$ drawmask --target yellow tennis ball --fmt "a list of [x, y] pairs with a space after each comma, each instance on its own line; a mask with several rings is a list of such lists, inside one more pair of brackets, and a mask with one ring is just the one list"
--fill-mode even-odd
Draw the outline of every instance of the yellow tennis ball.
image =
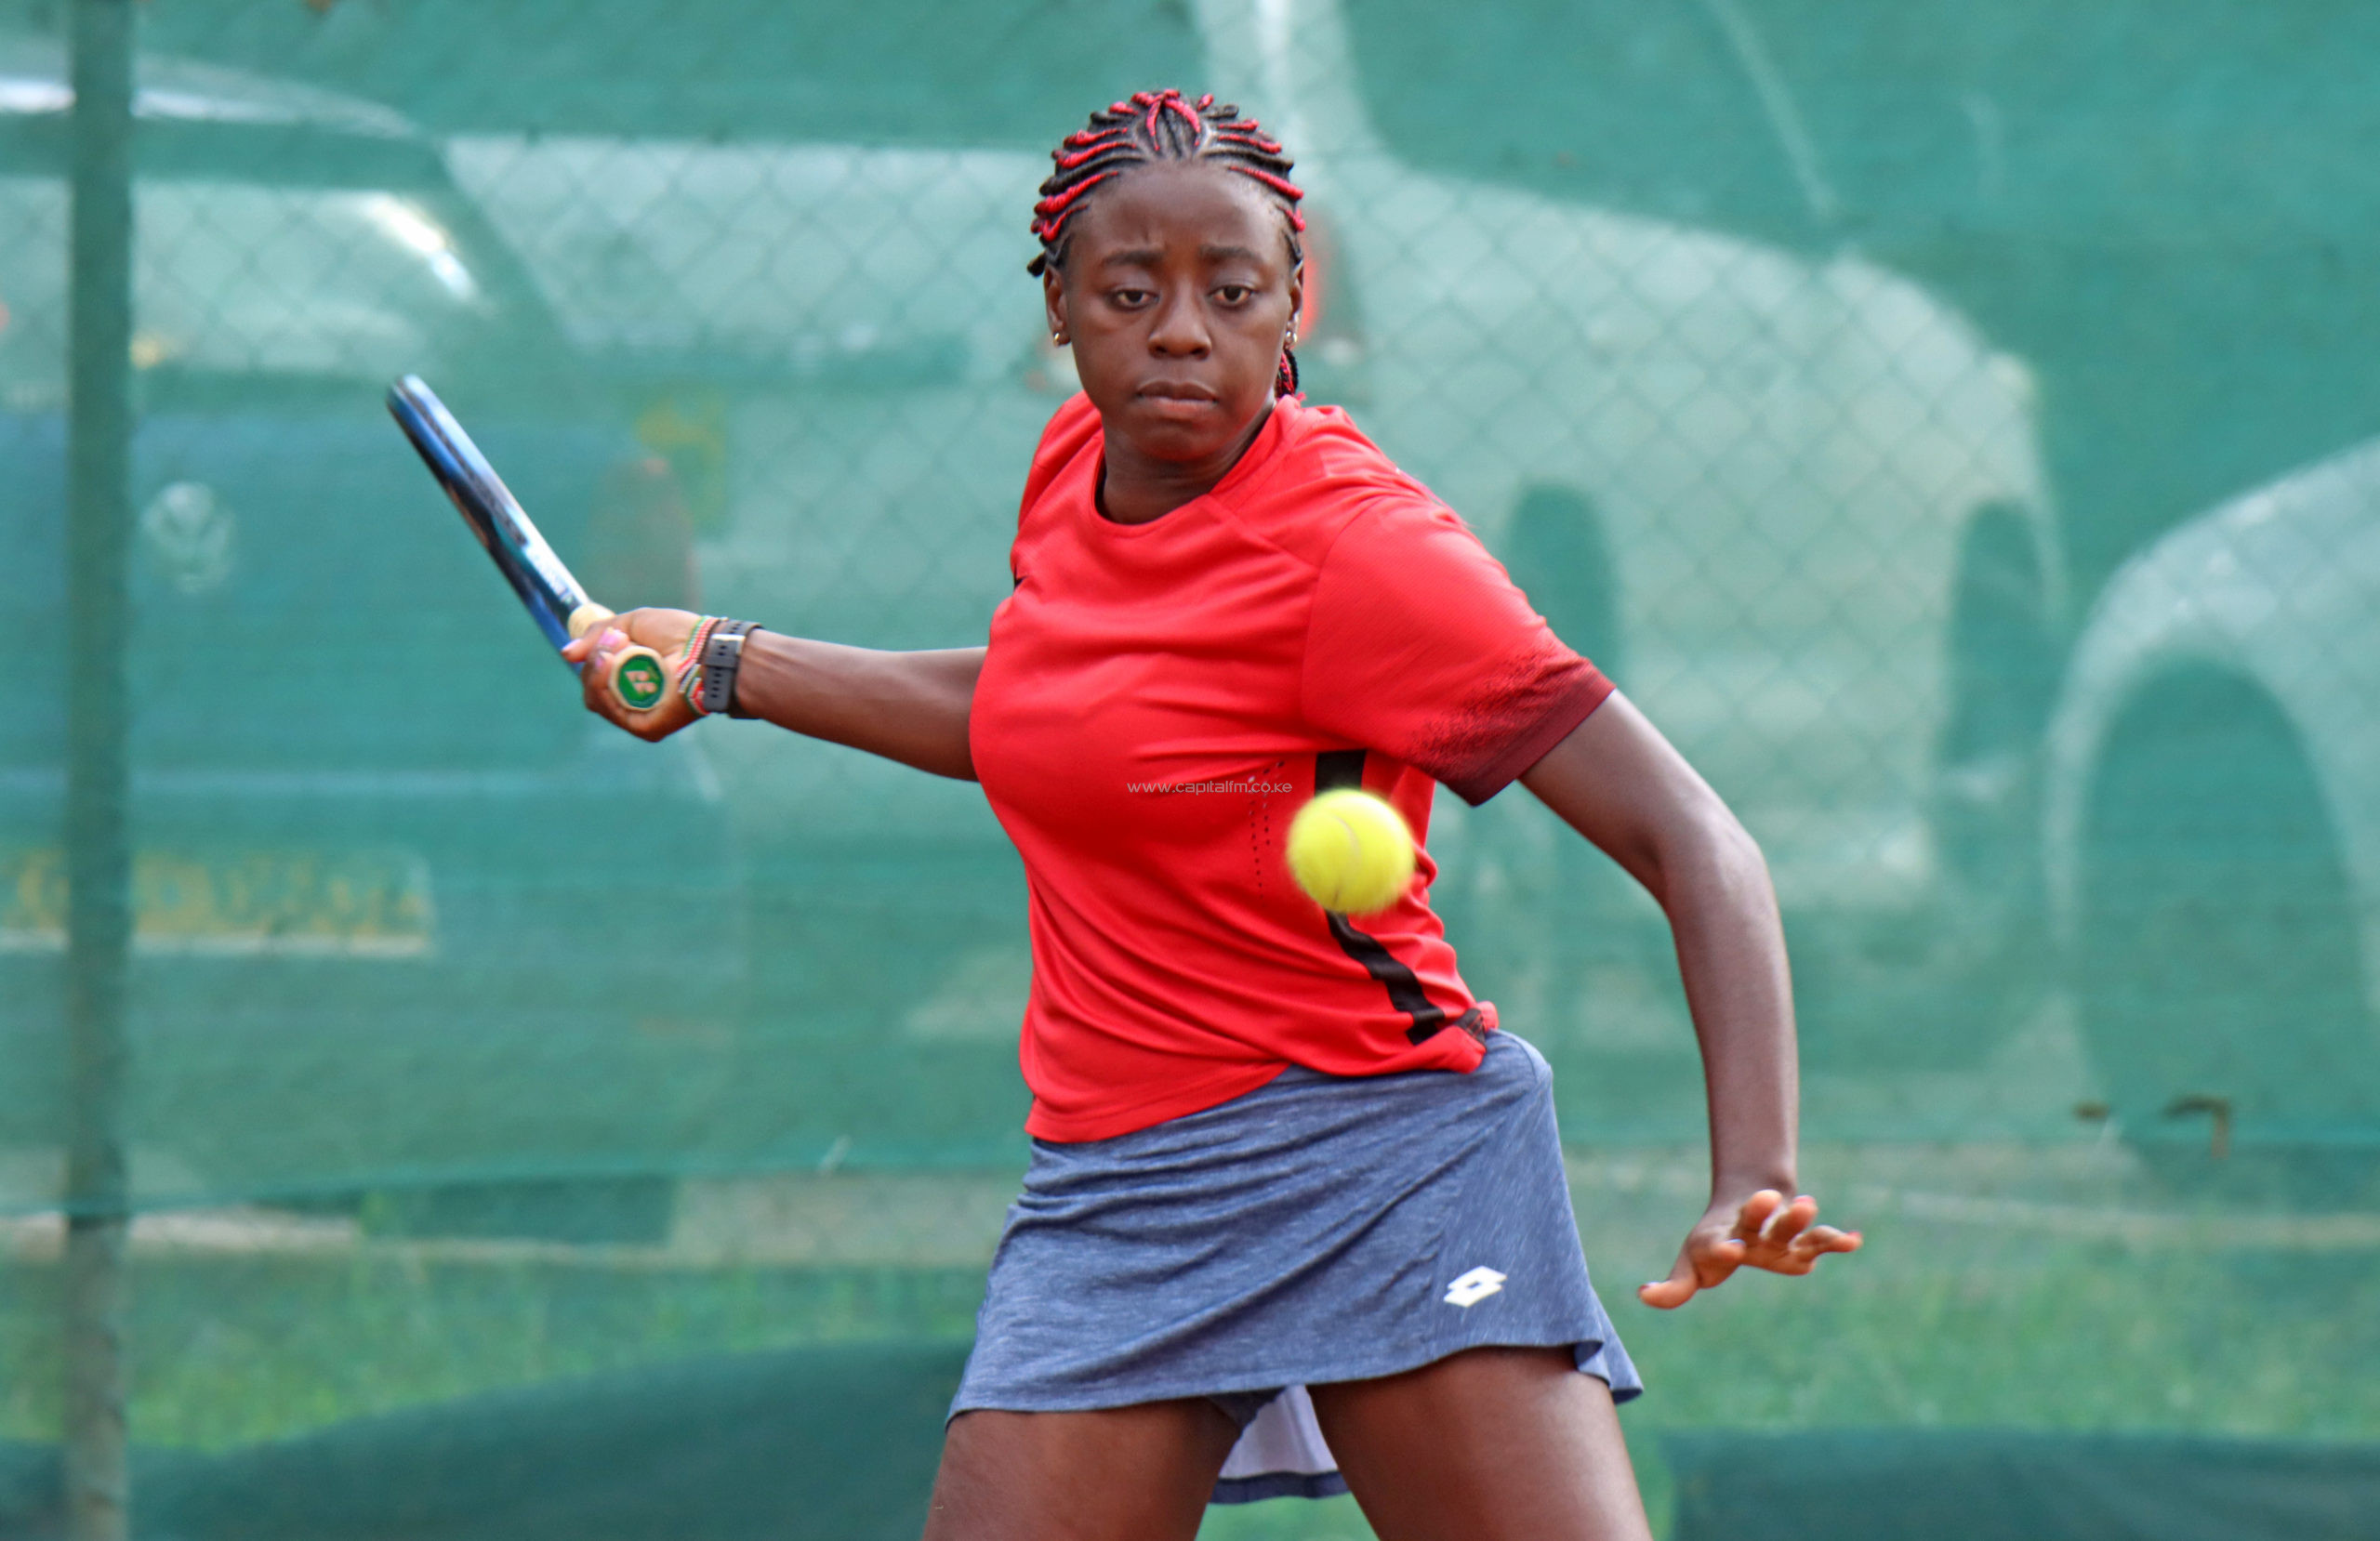
[[1325, 910], [1363, 915], [1388, 908], [1403, 893], [1416, 868], [1416, 851], [1411, 833], [1397, 810], [1382, 798], [1359, 789], [1339, 789], [1321, 794], [1300, 810], [1289, 826], [1287, 854], [1291, 872], [1300, 888]]

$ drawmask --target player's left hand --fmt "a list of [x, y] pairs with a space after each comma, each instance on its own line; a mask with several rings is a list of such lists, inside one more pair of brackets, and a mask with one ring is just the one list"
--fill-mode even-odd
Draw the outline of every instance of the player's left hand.
[[1863, 1243], [1860, 1233], [1814, 1224], [1818, 1206], [1815, 1198], [1801, 1194], [1789, 1203], [1778, 1190], [1761, 1189], [1739, 1204], [1716, 1201], [1691, 1231], [1668, 1278], [1640, 1285], [1637, 1294], [1646, 1304], [1663, 1310], [1676, 1309], [1699, 1291], [1720, 1285], [1740, 1267], [1753, 1267], [1779, 1273], [1798, 1275], [1810, 1272], [1823, 1254], [1856, 1252]]
[[[674, 687], [674, 674], [681, 652], [703, 617], [692, 612], [659, 608], [644, 608], [621, 613], [607, 626], [566, 644], [561, 656], [579, 667], [587, 707], [646, 742], [658, 742], [697, 719], [697, 715]], [[673, 669], [673, 686], [651, 711], [632, 712], [619, 700], [609, 685], [616, 654], [632, 644], [653, 649]]]

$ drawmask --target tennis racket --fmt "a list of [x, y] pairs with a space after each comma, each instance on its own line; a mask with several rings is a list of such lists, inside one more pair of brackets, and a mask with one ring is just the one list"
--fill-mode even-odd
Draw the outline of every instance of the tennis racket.
[[[613, 622], [615, 613], [588, 597], [464, 430], [430, 388], [416, 375], [405, 375], [390, 389], [387, 407], [548, 640], [557, 650]], [[633, 713], [648, 712], [662, 704], [669, 685], [669, 671], [657, 653], [649, 648], [631, 646], [615, 654], [607, 686], [622, 706]]]

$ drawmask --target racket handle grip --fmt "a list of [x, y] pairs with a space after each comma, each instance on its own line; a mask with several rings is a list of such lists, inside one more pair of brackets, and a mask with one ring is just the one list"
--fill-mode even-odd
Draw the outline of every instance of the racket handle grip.
[[[622, 707], [634, 715], [654, 710], [666, 698], [670, 685], [669, 671], [656, 652], [641, 645], [631, 645], [614, 654], [608, 688]], [[616, 618], [612, 610], [592, 601], [580, 605], [568, 618], [567, 626], [574, 640], [607, 626]]]

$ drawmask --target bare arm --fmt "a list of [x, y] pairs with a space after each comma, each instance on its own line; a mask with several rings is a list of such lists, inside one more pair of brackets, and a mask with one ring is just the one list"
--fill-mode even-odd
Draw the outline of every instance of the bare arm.
[[1796, 1183], [1798, 1071], [1789, 969], [1773, 887], [1758, 846], [1719, 797], [1632, 703], [1616, 692], [1522, 778], [1529, 791], [1641, 882], [1668, 915], [1705, 1067], [1712, 1156], [1711, 1205], [1693, 1231], [1670, 1278], [1641, 1291], [1649, 1303], [1673, 1307], [1746, 1263], [1789, 1272], [1805, 1272], [1821, 1251], [1856, 1249], [1858, 1237], [1811, 1224], [1817, 1205], [1792, 1193]]
[[883, 652], [789, 637], [762, 630], [747, 641], [735, 693], [740, 708], [791, 731], [873, 753], [932, 773], [963, 780], [975, 780], [969, 743], [969, 720], [974, 686], [986, 652], [983, 647], [921, 652]]
[[[761, 630], [747, 639], [734, 692], [739, 708], [794, 731], [863, 750], [939, 775], [974, 780], [968, 733], [973, 690], [985, 653], [983, 648], [892, 652], [817, 641]], [[596, 662], [584, 671], [588, 706], [637, 736], [657, 742], [696, 718], [674, 691], [652, 712], [628, 715], [603, 686], [610, 654], [631, 640], [674, 660], [701, 618], [690, 612], [642, 608], [618, 616], [610, 631], [572, 643], [563, 655], [575, 663]]]

